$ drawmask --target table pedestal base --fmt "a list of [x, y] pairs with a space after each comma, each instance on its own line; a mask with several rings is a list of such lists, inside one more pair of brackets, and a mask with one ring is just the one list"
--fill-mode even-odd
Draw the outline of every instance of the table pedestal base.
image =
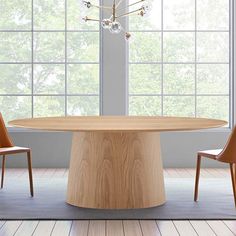
[[67, 202], [72, 205], [80, 207], [106, 209], [122, 209], [145, 208], [161, 205], [165, 202], [165, 196], [163, 172], [160, 150], [160, 138], [159, 133], [153, 132], [74, 132], [72, 142], [71, 157], [68, 182], [67, 197]]

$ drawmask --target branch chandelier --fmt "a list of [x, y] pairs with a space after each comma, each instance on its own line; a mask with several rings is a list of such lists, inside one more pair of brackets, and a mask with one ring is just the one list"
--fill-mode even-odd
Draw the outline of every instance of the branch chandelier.
[[[140, 16], [140, 17], [144, 17], [149, 14], [150, 7], [147, 1], [148, 0], [138, 0], [138, 1], [126, 6], [127, 7], [120, 7], [121, 3], [125, 0], [121, 0], [117, 3], [116, 4], [116, 0], [113, 0], [113, 2], [112, 6], [106, 6], [100, 5], [102, 6], [92, 4], [90, 1], [84, 0], [80, 0], [82, 4], [82, 6], [86, 9], [95, 8], [100, 9], [104, 11], [106, 11], [111, 14], [110, 18], [102, 19], [103, 20], [91, 18], [87, 16], [83, 17], [82, 19], [86, 22], [93, 21], [101, 23], [102, 28], [104, 29], [108, 29], [111, 33], [115, 34], [119, 34], [122, 30], [125, 34], [125, 40], [129, 40], [131, 36], [131, 34], [124, 29], [121, 25], [119, 21], [120, 18], [126, 17], [130, 15], [136, 14]], [[129, 12], [129, 8], [135, 6], [133, 7], [138, 7], [137, 8]]]

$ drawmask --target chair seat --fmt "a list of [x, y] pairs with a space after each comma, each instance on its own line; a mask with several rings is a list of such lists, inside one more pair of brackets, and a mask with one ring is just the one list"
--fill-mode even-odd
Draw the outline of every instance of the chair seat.
[[216, 158], [222, 150], [223, 149], [216, 149], [212, 150], [206, 150], [200, 151], [199, 150], [198, 155], [205, 157], [211, 158], [212, 159], [216, 159]]
[[0, 148], [0, 155], [14, 154], [17, 153], [29, 152], [30, 150], [30, 148], [24, 147], [15, 146], [11, 147], [6, 147]]

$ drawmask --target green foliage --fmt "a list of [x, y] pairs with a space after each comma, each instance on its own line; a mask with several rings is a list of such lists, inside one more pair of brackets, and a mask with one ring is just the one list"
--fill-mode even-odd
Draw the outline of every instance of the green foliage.
[[129, 99], [129, 114], [132, 115], [146, 115], [150, 116], [155, 115], [161, 115], [161, 97], [159, 96], [130, 96]]
[[[229, 30], [229, 0], [197, 0], [197, 13], [196, 17], [197, 21], [197, 29], [203, 29], [207, 31], [205, 32], [196, 32], [196, 49], [195, 46], [195, 33], [190, 31], [195, 31], [195, 0], [163, 0], [163, 47], [161, 44], [160, 33], [154, 30], [161, 30], [161, 13], [156, 10], [156, 14], [152, 13], [149, 17], [144, 19], [139, 16], [134, 17], [130, 17], [130, 28], [132, 31], [139, 30], [153, 30], [153, 32], [132, 32], [134, 43], [131, 43], [130, 50], [129, 93], [130, 93], [129, 106], [130, 114], [134, 115], [145, 114], [149, 115], [160, 114], [171, 116], [209, 117], [229, 120], [229, 64], [225, 64], [229, 62], [229, 32], [207, 32], [208, 30]], [[150, 62], [164, 63], [163, 70], [159, 70], [159, 65], [146, 65]], [[155, 9], [160, 4], [160, 0], [151, 0]], [[163, 102], [159, 96], [144, 96], [143, 94], [163, 95]], [[185, 32], [173, 32], [176, 30], [185, 30]], [[161, 48], [163, 48], [163, 61], [161, 55]], [[195, 57], [198, 64], [194, 65]], [[220, 62], [223, 64], [214, 64], [214, 62]], [[132, 64], [133, 62], [146, 64]], [[133, 94], [139, 95], [141, 96], [133, 96]], [[166, 30], [172, 30], [168, 33]], [[200, 64], [203, 62], [208, 64]], [[131, 3], [135, 0], [130, 0]], [[185, 64], [191, 62], [191, 64]]]
[[31, 33], [25, 32], [0, 32], [0, 62], [29, 62], [31, 59]]
[[71, 62], [98, 62], [99, 60], [99, 33], [93, 32], [72, 32], [68, 33], [68, 61]]
[[130, 45], [130, 52], [129, 56], [130, 62], [157, 62], [161, 60], [161, 35], [160, 33], [146, 32], [135, 32], [137, 33], [132, 33], [133, 41]]
[[[195, 0], [163, 0], [163, 23], [161, 9], [161, 0], [152, 0], [152, 12], [145, 18], [135, 15], [130, 16], [129, 27], [131, 31], [147, 30], [151, 32], [132, 32], [133, 42], [130, 43], [129, 54], [129, 91], [130, 95], [129, 104], [129, 114], [134, 115], [161, 115], [210, 117], [229, 120], [229, 67], [228, 63], [229, 57], [229, 32], [207, 32], [207, 30], [229, 30], [229, 0], [197, 0], [197, 13], [195, 22]], [[77, 0], [68, 0], [65, 9], [65, 0], [33, 0], [34, 30], [67, 30], [67, 45], [65, 45], [65, 32], [33, 32], [33, 60], [39, 64], [33, 64], [33, 75], [31, 66], [32, 58], [32, 32], [0, 32], [0, 62], [8, 63], [21, 62], [30, 64], [0, 64], [0, 104], [7, 121], [12, 119], [31, 116], [33, 103], [33, 116], [60, 116], [65, 114], [65, 104], [69, 115], [99, 115], [99, 65], [94, 63], [99, 63], [99, 24], [95, 22], [81, 23], [80, 19], [87, 15], [99, 19], [99, 12], [96, 8], [86, 13], [79, 5]], [[32, 30], [32, 24], [32, 0], [0, 1], [0, 30]], [[98, 32], [73, 32], [69, 30], [94, 30]], [[206, 30], [206, 32], [196, 32], [196, 47], [195, 49], [195, 23], [198, 30]], [[66, 69], [64, 62], [66, 53], [69, 64]], [[175, 30], [184, 30], [187, 32], [175, 32]], [[93, 4], [98, 4], [98, 0], [93, 0]], [[65, 91], [70, 96], [64, 97]], [[198, 64], [194, 66], [195, 58]], [[213, 64], [219, 61], [223, 64]], [[163, 27], [164, 33], [159, 32]], [[157, 96], [143, 96], [146, 94]], [[34, 95], [32, 100], [31, 95], [32, 91]], [[84, 96], [75, 96], [80, 93]], [[136, 0], [130, 0], [131, 4]], [[10, 94], [15, 96], [4, 96]]]
[[31, 29], [31, 8], [32, 10], [31, 0], [1, 0], [0, 3], [0, 29], [3, 30], [14, 30], [27, 29]]
[[68, 65], [68, 93], [71, 94], [99, 94], [99, 65], [93, 64], [76, 64], [72, 65]]

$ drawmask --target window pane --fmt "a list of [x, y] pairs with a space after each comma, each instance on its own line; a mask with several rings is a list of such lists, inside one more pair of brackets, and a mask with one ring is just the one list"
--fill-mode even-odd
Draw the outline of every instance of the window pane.
[[[161, 28], [161, 0], [151, 0], [149, 1], [151, 9], [151, 10], [149, 14], [145, 17], [141, 17], [140, 15], [135, 14], [129, 17], [129, 29], [130, 31], [141, 30], [160, 30]], [[138, 7], [136, 7], [141, 5], [135, 5], [135, 6], [129, 8], [130, 11], [138, 9]], [[130, 0], [130, 4], [131, 4], [138, 1], [135, 0]]]
[[0, 96], [1, 111], [4, 117], [6, 124], [7, 126], [7, 122], [14, 119], [26, 118], [30, 118], [31, 116], [31, 97], [29, 96]]
[[46, 32], [36, 32], [38, 33], [34, 33], [34, 57], [36, 62], [63, 62], [65, 59], [65, 38], [64, 33]]
[[35, 65], [34, 68], [34, 93], [37, 94], [65, 94], [65, 66], [63, 65]]
[[164, 75], [163, 76], [163, 80], [164, 94], [194, 94], [195, 92], [195, 66], [193, 65], [183, 65], [179, 64], [181, 65], [164, 65], [163, 71]]
[[133, 62], [156, 62], [161, 61], [161, 34], [159, 33], [151, 33], [143, 32], [139, 33], [137, 32], [132, 34], [133, 40], [130, 45], [130, 61]]
[[31, 29], [31, 10], [32, 6], [31, 4], [32, 0], [1, 0], [0, 3], [0, 29], [3, 30], [16, 30], [23, 29], [27, 30]]
[[161, 66], [159, 65], [152, 65], [147, 64], [143, 65], [130, 65], [129, 78], [129, 93], [132, 94], [160, 94], [161, 92]]
[[65, 0], [46, 0], [48, 1], [42, 0], [34, 0], [34, 28], [37, 29], [44, 29], [57, 30], [64, 29], [65, 27]]
[[98, 62], [99, 60], [99, 33], [94, 32], [90, 33], [86, 32], [81, 32], [77, 33], [68, 33], [68, 61], [73, 62]]
[[35, 96], [34, 99], [34, 117], [40, 117], [59, 116], [64, 116], [65, 114], [65, 97], [59, 96]]
[[163, 56], [163, 60], [166, 62], [193, 62], [195, 58], [195, 52], [194, 45], [195, 47], [194, 33], [186, 33], [180, 32], [182, 33], [172, 32], [165, 33], [163, 34], [164, 36], [164, 40], [163, 45], [164, 49]]
[[68, 80], [67, 78], [68, 84], [68, 93], [71, 94], [99, 94], [99, 65], [89, 64], [83, 64], [79, 65], [75, 64], [76, 65], [69, 65], [68, 68]]
[[164, 9], [163, 14], [164, 20], [163, 18], [164, 29], [181, 30], [194, 30], [195, 26], [195, 0], [177, 0], [179, 1], [173, 0], [166, 0], [162, 2], [164, 3]]
[[68, 115], [99, 115], [99, 97], [97, 96], [69, 96], [68, 99]]
[[207, 30], [225, 30], [229, 29], [229, 0], [197, 0], [197, 27], [198, 29]]
[[194, 96], [164, 96], [164, 107], [163, 114], [166, 116], [175, 116], [190, 117], [194, 117], [195, 115], [195, 100]]
[[197, 97], [197, 116], [200, 117], [206, 117], [218, 119], [222, 119], [228, 121], [229, 119], [229, 97], [227, 96], [200, 96], [202, 97]]
[[[97, 22], [85, 22], [81, 19], [86, 16], [88, 16], [87, 15], [96, 19], [99, 19], [99, 9], [95, 8], [90, 8], [87, 12], [86, 9], [82, 9], [81, 5], [80, 5], [78, 0], [67, 0], [67, 28], [70, 30], [99, 30], [99, 23]], [[99, 5], [99, 1], [95, 0], [91, 3]]]
[[31, 61], [31, 33], [19, 32], [0, 32], [0, 61], [3, 62], [27, 62]]
[[216, 64], [218, 65], [198, 65], [197, 68], [197, 93], [200, 94], [229, 94], [229, 65], [222, 65]]
[[200, 32], [202, 33], [197, 33], [197, 60], [200, 62], [228, 62], [229, 60], [229, 35], [228, 33], [220, 32]]
[[159, 96], [130, 96], [129, 99], [129, 114], [132, 115], [161, 115], [161, 97]]
[[3, 65], [4, 64], [0, 65], [0, 94], [27, 94], [31, 93], [31, 65], [26, 65], [20, 64], [16, 65], [10, 64]]

